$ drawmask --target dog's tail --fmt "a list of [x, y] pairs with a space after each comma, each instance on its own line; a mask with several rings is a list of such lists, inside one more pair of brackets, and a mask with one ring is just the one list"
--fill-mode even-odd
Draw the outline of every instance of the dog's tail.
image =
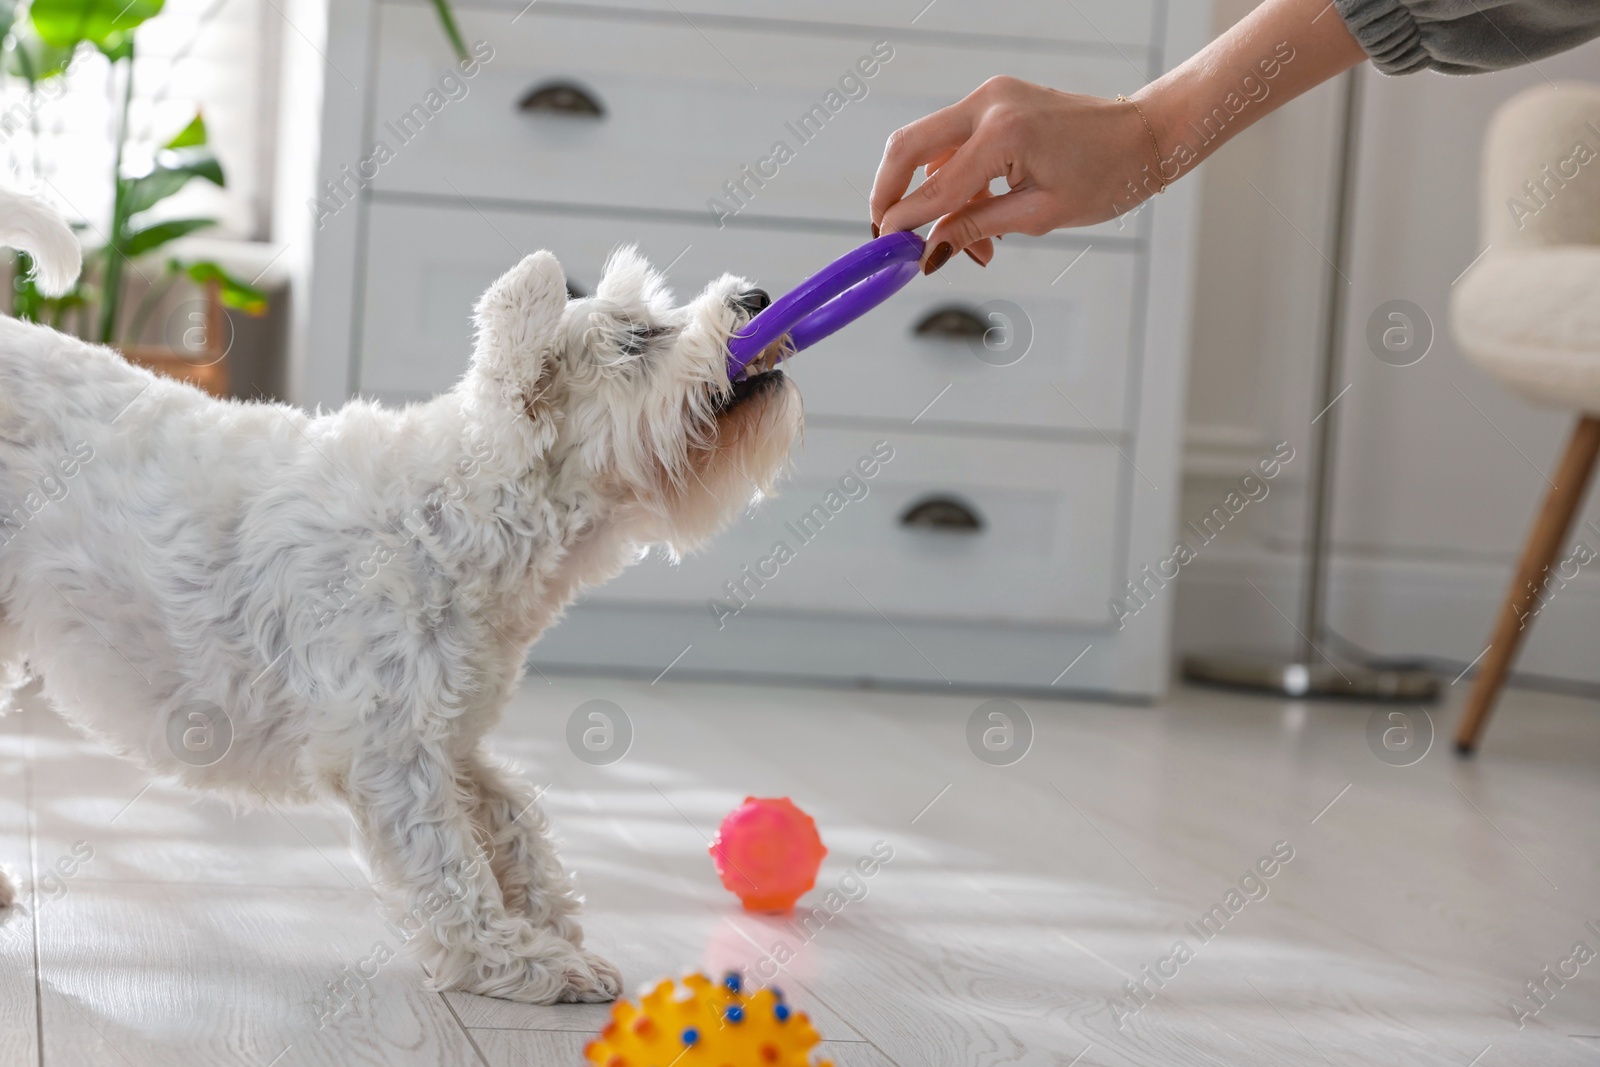
[[41, 292], [52, 297], [66, 292], [78, 277], [82, 263], [82, 251], [75, 235], [57, 211], [43, 200], [0, 189], [0, 245], [26, 252], [33, 261], [33, 275]]

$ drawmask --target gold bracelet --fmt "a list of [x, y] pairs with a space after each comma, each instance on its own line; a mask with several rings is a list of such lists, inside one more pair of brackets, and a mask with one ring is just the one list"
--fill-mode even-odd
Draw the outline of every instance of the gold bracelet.
[[1157, 164], [1157, 175], [1161, 184], [1158, 190], [1158, 195], [1165, 192], [1168, 187], [1168, 183], [1164, 176], [1162, 165], [1162, 159], [1158, 141], [1152, 127], [1139, 104], [1124, 95], [1120, 94], [1115, 98], [1117, 102], [1124, 102], [1132, 105], [1144, 124], [1148, 133]]

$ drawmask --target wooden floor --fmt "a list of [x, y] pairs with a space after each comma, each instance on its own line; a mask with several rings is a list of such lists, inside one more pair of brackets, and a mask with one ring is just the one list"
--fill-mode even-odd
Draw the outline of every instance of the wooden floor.
[[[1458, 763], [1445, 742], [1454, 707], [1433, 713], [1441, 738], [1416, 766], [1390, 767], [1368, 745], [1369, 707], [1296, 705], [1187, 689], [1159, 709], [1024, 701], [1037, 733], [1028, 756], [1008, 768], [983, 764], [966, 747], [975, 698], [531, 677], [498, 740], [540, 783], [588, 899], [588, 941], [620, 963], [633, 989], [659, 975], [756, 964], [780, 940], [795, 953], [779, 982], [812, 1017], [838, 1067], [969, 1067], [973, 1065], [1384, 1064], [1448, 1067], [1600, 1063], [1600, 963], [1566, 963], [1580, 940], [1599, 952], [1600, 840], [1600, 718], [1593, 703], [1513, 693], [1475, 763]], [[0, 1066], [575, 1065], [605, 1006], [539, 1008], [422, 991], [419, 967], [404, 957], [387, 964], [332, 1026], [317, 1026], [323, 989], [390, 939], [351, 852], [344, 818], [315, 809], [234, 813], [215, 801], [181, 794], [70, 734], [46, 709], [0, 719], [0, 858], [34, 888], [0, 931]], [[780, 921], [744, 915], [717, 884], [705, 847], [720, 817], [747, 794], [790, 795], [815, 815], [830, 849], [825, 884], [882, 839], [895, 854], [855, 899], [808, 939]], [[593, 697], [613, 700], [630, 715], [637, 737], [619, 763], [591, 768], [566, 749], [567, 715]], [[1226, 894], [1281, 841], [1294, 850], [1256, 901]], [[1146, 965], [1173, 973], [1135, 1016], [1112, 1013]], [[1547, 1004], [1520, 1029], [1509, 1003], [1539, 978]], [[1209, 941], [1192, 928], [1217, 904], [1231, 918]], [[1579, 970], [1561, 986], [1544, 967]]]

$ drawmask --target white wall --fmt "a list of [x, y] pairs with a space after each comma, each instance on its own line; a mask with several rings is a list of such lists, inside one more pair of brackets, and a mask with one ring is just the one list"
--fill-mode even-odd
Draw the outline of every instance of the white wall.
[[[1330, 622], [1343, 636], [1386, 655], [1423, 654], [1469, 661], [1481, 652], [1517, 552], [1573, 419], [1569, 413], [1531, 408], [1466, 362], [1448, 334], [1447, 301], [1451, 283], [1484, 247], [1478, 236], [1478, 162], [1486, 120], [1500, 101], [1543, 80], [1600, 80], [1600, 42], [1527, 68], [1466, 79], [1426, 74], [1386, 79], [1368, 68], [1343, 382], [1354, 383], [1340, 403]], [[1296, 611], [1313, 402], [1312, 370], [1320, 334], [1318, 311], [1327, 253], [1337, 88], [1327, 85], [1251, 128], [1203, 168], [1202, 230], [1187, 433], [1184, 519], [1208, 511], [1256, 458], [1284, 439], [1301, 453], [1261, 504], [1253, 505], [1184, 571], [1177, 603], [1177, 649], [1290, 647], [1294, 633], [1246, 578], [1292, 618]], [[1592, 566], [1541, 614], [1519, 665], [1522, 670], [1600, 680], [1600, 566]], [[1420, 304], [1437, 326], [1434, 348], [1418, 365], [1396, 369], [1377, 360], [1365, 344], [1365, 325], [1376, 305], [1397, 297]], [[1251, 0], [1217, 0], [1218, 31], [1252, 8]], [[1600, 534], [1581, 526], [1570, 536], [1600, 550]], [[1600, 523], [1600, 507], [1591, 501], [1580, 517]]]

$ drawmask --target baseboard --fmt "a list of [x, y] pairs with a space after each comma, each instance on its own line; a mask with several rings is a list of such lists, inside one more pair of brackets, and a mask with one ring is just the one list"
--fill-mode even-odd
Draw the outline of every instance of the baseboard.
[[1224, 424], [1189, 424], [1185, 430], [1182, 466], [1186, 480], [1213, 478], [1231, 480], [1250, 470], [1264, 453], [1270, 452], [1272, 445], [1259, 428]]
[[[1469, 664], [1482, 653], [1511, 576], [1511, 565], [1335, 556], [1330, 565], [1328, 624], [1344, 638], [1385, 657], [1429, 657]], [[1298, 623], [1301, 556], [1256, 549], [1206, 554], [1184, 569], [1175, 600], [1175, 649], [1179, 654], [1226, 649], [1291, 649], [1298, 638], [1284, 615]], [[1589, 682], [1600, 682], [1600, 656], [1596, 656], [1596, 634], [1600, 634], [1600, 567], [1590, 565], [1563, 589], [1554, 590], [1545, 608], [1532, 621], [1517, 662], [1517, 671]]]
[[698, 606], [603, 603], [579, 603], [535, 645], [529, 660], [534, 669], [658, 678], [664, 676], [903, 688], [955, 692], [990, 692], [1150, 701], [1162, 697], [1168, 678], [1166, 629], [1170, 604], [1160, 604], [1120, 634], [1108, 625], [1091, 628], [1051, 628], [943, 622], [875, 616], [827, 616], [813, 612], [784, 613], [750, 608], [720, 630], [710, 613]]

